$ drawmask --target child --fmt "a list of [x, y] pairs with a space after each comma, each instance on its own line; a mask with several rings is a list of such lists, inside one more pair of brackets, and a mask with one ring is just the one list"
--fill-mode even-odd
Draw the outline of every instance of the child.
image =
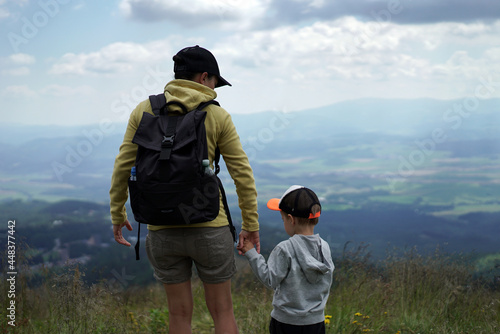
[[271, 314], [270, 333], [302, 333], [313, 334], [325, 333], [324, 310], [329, 295], [334, 267], [329, 246], [318, 234], [314, 234], [314, 227], [318, 222], [321, 211], [321, 206], [315, 193], [308, 188], [294, 185], [289, 188], [280, 199], [275, 198], [268, 201], [267, 205], [270, 210], [280, 211], [285, 229], [290, 238], [281, 242], [274, 248], [269, 257], [267, 263], [262, 255], [258, 254], [250, 241], [244, 242], [241, 250], [247, 258], [254, 273], [264, 285], [274, 290], [273, 307]]

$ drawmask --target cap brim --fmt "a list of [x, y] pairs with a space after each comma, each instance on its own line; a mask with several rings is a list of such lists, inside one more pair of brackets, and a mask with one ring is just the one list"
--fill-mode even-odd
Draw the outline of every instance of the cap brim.
[[230, 86], [232, 86], [229, 82], [219, 75], [218, 77], [217, 84], [215, 87], [215, 88], [227, 85]]
[[271, 198], [267, 203], [267, 207], [272, 210], [279, 211], [280, 211], [279, 205], [280, 201], [280, 199], [276, 198]]
[[318, 212], [315, 214], [313, 215], [311, 212], [308, 218], [310, 219], [319, 218], [321, 214], [320, 210], [319, 212]]

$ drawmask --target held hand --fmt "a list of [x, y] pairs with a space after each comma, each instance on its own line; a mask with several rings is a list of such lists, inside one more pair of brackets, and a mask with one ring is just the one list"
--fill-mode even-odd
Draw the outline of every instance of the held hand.
[[115, 240], [120, 244], [127, 246], [131, 246], [131, 244], [127, 241], [125, 239], [122, 234], [122, 229], [125, 225], [129, 231], [132, 231], [132, 227], [128, 220], [124, 220], [126, 221], [122, 224], [118, 225], [113, 225], [113, 232]]
[[251, 241], [250, 242], [247, 238], [243, 243], [243, 247], [241, 248], [241, 252], [244, 254], [250, 250], [254, 248], [254, 246]]
[[251, 244], [255, 246], [257, 253], [261, 254], [260, 253], [260, 248], [259, 231], [250, 232], [243, 230], [242, 230], [239, 235], [239, 242], [237, 247], [239, 255], [243, 255], [245, 251], [243, 251], [244, 245], [245, 240], [249, 241]]

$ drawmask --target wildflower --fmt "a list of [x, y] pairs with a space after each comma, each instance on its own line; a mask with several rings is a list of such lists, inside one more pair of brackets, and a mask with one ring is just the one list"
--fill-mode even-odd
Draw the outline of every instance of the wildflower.
[[354, 315], [359, 317], [363, 315], [362, 314], [358, 312], [354, 314]]
[[333, 317], [330, 315], [325, 315], [326, 320], [327, 319], [331, 319]]
[[355, 320], [351, 323], [354, 324], [355, 324], [359, 321]]
[[128, 312], [128, 314], [130, 318], [130, 319], [134, 326], [139, 326], [138, 322], [135, 318], [133, 312]]
[[326, 318], [324, 322], [325, 322], [326, 325], [329, 325], [330, 323], [330, 319]]
[[362, 318], [366, 319], [369, 319], [370, 317], [367, 315]]

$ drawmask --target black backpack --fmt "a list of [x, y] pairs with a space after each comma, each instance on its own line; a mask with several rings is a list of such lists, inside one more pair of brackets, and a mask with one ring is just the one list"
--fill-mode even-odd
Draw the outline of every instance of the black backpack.
[[[188, 112], [183, 104], [175, 101], [167, 102], [163, 93], [149, 97], [154, 115], [144, 112], [141, 120], [132, 142], [138, 145], [135, 165], [132, 169], [130, 178], [128, 182], [131, 206], [135, 220], [139, 223], [138, 238], [135, 248], [137, 261], [139, 258], [140, 232], [140, 224], [159, 225], [182, 225], [206, 222], [215, 219], [219, 213], [219, 191], [220, 191], [233, 238], [236, 242], [236, 234], [231, 218], [223, 186], [217, 175], [219, 171], [220, 150], [217, 145], [214, 160], [215, 172], [203, 164], [204, 160], [208, 163], [208, 154], [205, 124], [206, 112], [201, 110], [211, 104], [219, 105], [217, 101], [213, 100], [200, 104], [196, 109]], [[168, 114], [168, 106], [174, 104], [180, 106], [185, 113], [174, 116]]]

